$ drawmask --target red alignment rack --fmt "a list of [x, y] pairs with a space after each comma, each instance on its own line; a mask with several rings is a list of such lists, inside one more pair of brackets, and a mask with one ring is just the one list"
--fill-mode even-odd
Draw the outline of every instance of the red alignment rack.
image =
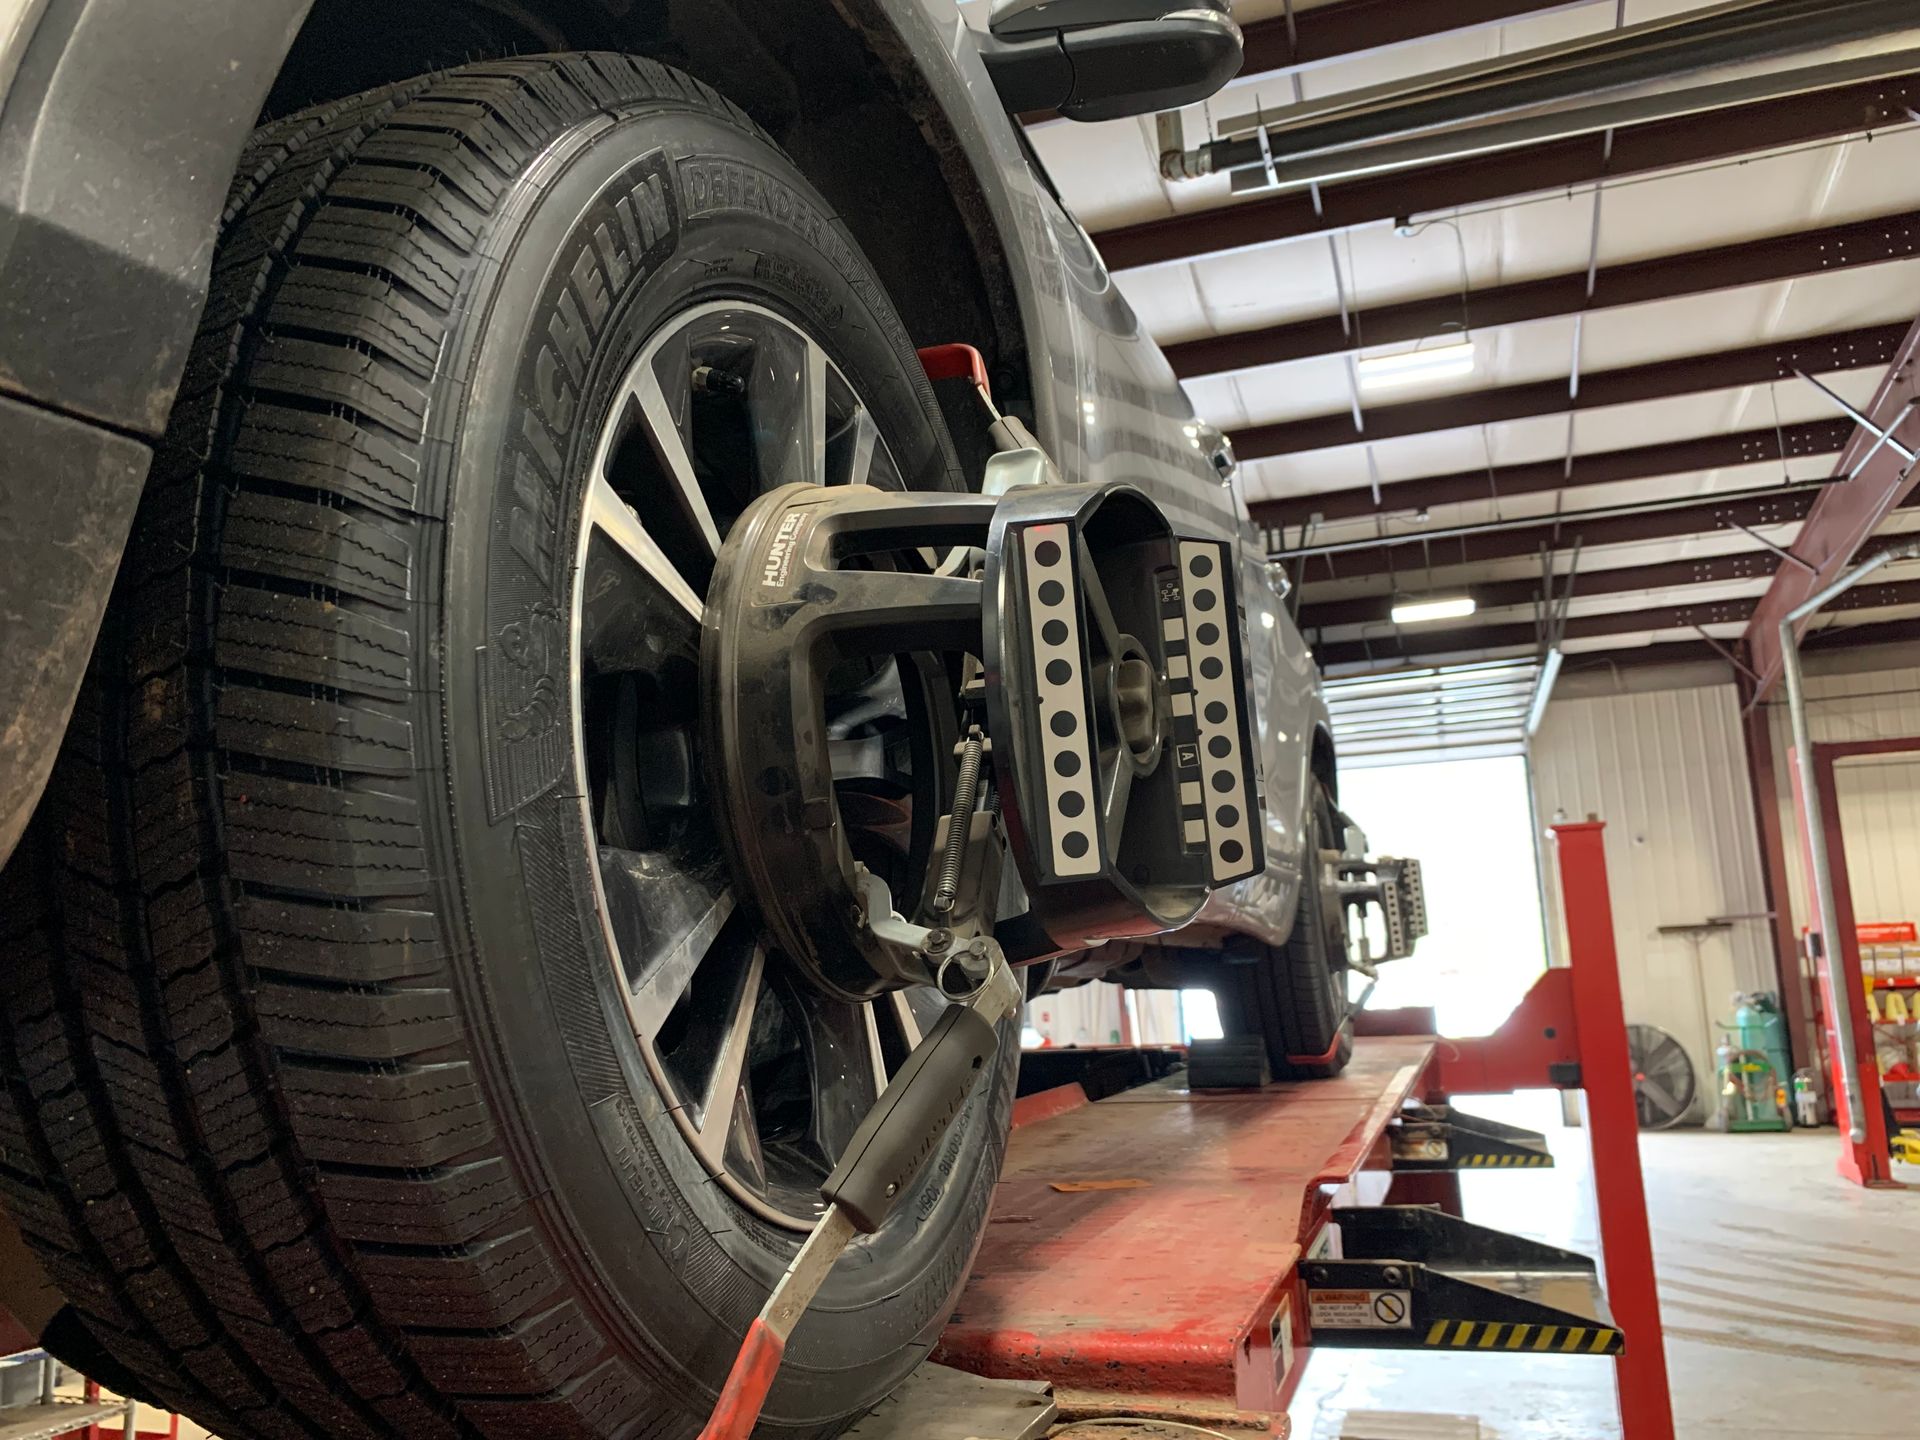
[[1458, 1214], [1457, 1174], [1394, 1174], [1387, 1127], [1409, 1101], [1441, 1102], [1459, 1095], [1554, 1087], [1584, 1090], [1609, 1302], [1628, 1348], [1613, 1361], [1625, 1440], [1673, 1440], [1673, 1428], [1599, 822], [1555, 827], [1572, 964], [1545, 972], [1499, 1032], [1482, 1040], [1446, 1041], [1409, 1033], [1415, 1012], [1372, 1014], [1350, 1067], [1335, 1080], [1208, 1094], [1145, 1086], [1091, 1105], [1069, 1093], [1034, 1097], [1012, 1139], [987, 1239], [934, 1359], [983, 1375], [1052, 1381], [1064, 1415], [1130, 1413], [1287, 1433], [1286, 1411], [1313, 1345], [1297, 1264], [1322, 1242], [1334, 1204], [1437, 1203]]

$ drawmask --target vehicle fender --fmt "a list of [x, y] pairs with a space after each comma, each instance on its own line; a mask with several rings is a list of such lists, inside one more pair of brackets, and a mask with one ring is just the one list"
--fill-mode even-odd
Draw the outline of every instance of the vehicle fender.
[[0, 333], [9, 337], [0, 364], [0, 391], [135, 435], [155, 437], [164, 429], [205, 299], [218, 221], [237, 159], [312, 0], [197, 0], [187, 8], [148, 0], [49, 0], [23, 51], [0, 114]]
[[205, 300], [219, 218], [236, 163], [310, 0], [198, 0], [190, 7], [135, 0], [46, 0], [14, 9], [0, 43], [0, 323], [0, 449], [8, 456], [0, 498], [0, 531], [23, 541], [0, 577], [0, 613], [11, 617], [0, 685], [8, 707], [0, 737], [0, 861], [10, 854], [44, 785], [83, 675], [151, 459], [150, 441], [164, 430]]

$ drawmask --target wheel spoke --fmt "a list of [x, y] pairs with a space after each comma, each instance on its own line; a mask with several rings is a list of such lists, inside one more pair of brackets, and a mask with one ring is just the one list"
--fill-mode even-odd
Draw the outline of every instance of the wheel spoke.
[[802, 1004], [812, 1091], [811, 1138], [830, 1167], [839, 1161], [855, 1131], [879, 1097], [885, 1082], [875, 1083], [880, 1066], [869, 1046], [871, 1005], [860, 1006], [809, 995]]
[[696, 1151], [711, 1170], [722, 1166], [728, 1141], [739, 1115], [752, 1112], [745, 1081], [746, 1063], [752, 1040], [753, 1024], [762, 989], [766, 954], [764, 944], [755, 942], [729, 998], [726, 1022], [712, 1072], [701, 1099], [695, 1142]]
[[612, 930], [632, 993], [632, 1011], [642, 1036], [651, 1043], [702, 964], [712, 952], [736, 906], [736, 894], [727, 883], [724, 864], [716, 854], [700, 864], [686, 865], [667, 852], [622, 850], [603, 846], [600, 852], [602, 882]]
[[682, 576], [636, 515], [603, 475], [596, 474], [590, 482], [586, 513], [587, 523], [609, 539], [663, 592], [698, 623], [704, 617], [704, 605], [700, 596]]
[[683, 430], [670, 405], [655, 366], [647, 366], [636, 378], [633, 398], [638, 407], [648, 443], [673, 488], [678, 506], [716, 556], [722, 541], [706, 497], [698, 481]]
[[893, 991], [890, 997], [894, 1011], [894, 1018], [902, 1037], [906, 1051], [910, 1053], [920, 1042], [923, 1033], [910, 996], [906, 991]]
[[860, 404], [843, 426], [843, 435], [835, 438], [836, 449], [843, 449], [846, 459], [844, 472], [834, 477], [832, 483], [857, 484], [869, 483], [879, 445], [878, 426], [865, 406]]
[[767, 326], [756, 335], [754, 365], [748, 388], [748, 408], [753, 420], [755, 450], [763, 490], [791, 483], [826, 484], [828, 362], [824, 350], [814, 340], [783, 327]]
[[879, 1029], [879, 1001], [862, 1007], [866, 1045], [872, 1069], [876, 1097], [885, 1090], [889, 1077]]
[[750, 1083], [742, 1083], [736, 1090], [726, 1138], [722, 1149], [723, 1165], [755, 1188], [764, 1189], [769, 1182], [765, 1155], [758, 1126], [753, 1111]]
[[827, 358], [821, 346], [808, 336], [805, 347], [803, 404], [806, 426], [806, 460], [814, 483], [826, 484], [825, 460], [826, 444]]

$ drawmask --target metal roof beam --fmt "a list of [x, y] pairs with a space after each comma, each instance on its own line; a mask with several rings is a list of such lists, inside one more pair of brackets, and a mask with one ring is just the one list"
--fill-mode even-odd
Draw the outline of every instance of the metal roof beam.
[[1445, 295], [1362, 310], [1346, 318], [1334, 315], [1165, 346], [1177, 375], [1186, 379], [1443, 336], [1796, 278], [1909, 258], [1920, 249], [1920, 212], [1906, 211], [1871, 220], [1732, 244], [1598, 269], [1590, 289], [1587, 270], [1462, 294], [1456, 290]]
[[[1315, 649], [1323, 665], [1350, 663], [1381, 657], [1402, 659], [1531, 645], [1537, 641], [1537, 628], [1530, 622], [1491, 625], [1406, 628], [1376, 637], [1324, 643]], [[1699, 604], [1682, 604], [1569, 618], [1563, 636], [1570, 640], [1639, 635], [1649, 632], [1745, 622], [1755, 611], [1756, 600], [1735, 600]], [[1920, 579], [1858, 586], [1834, 604], [1834, 611], [1886, 608], [1920, 603]]]
[[[1897, 433], [1911, 449], [1920, 438], [1920, 423], [1913, 420], [1920, 401], [1920, 319], [1905, 335], [1890, 360], [1887, 374], [1863, 414], [1868, 423], [1860, 425], [1835, 466], [1834, 477], [1845, 480], [1824, 489], [1789, 550], [1800, 563], [1782, 566], [1754, 612], [1745, 635], [1756, 675], [1755, 698], [1763, 698], [1780, 672], [1779, 625], [1790, 611], [1837, 579], [1892, 510], [1912, 504], [1920, 470], [1882, 437]], [[1835, 604], [1844, 604], [1851, 591]]]
[[1739, 349], [1690, 356], [1582, 375], [1578, 394], [1570, 397], [1567, 380], [1558, 379], [1374, 407], [1364, 412], [1365, 431], [1356, 428], [1352, 414], [1340, 413], [1251, 427], [1232, 433], [1235, 452], [1243, 461], [1544, 416], [1578, 412], [1788, 379], [1803, 371], [1812, 375], [1886, 366], [1892, 361], [1909, 328], [1898, 323], [1767, 342]]
[[1423, 543], [1417, 534], [1389, 542], [1307, 557], [1303, 580], [1356, 578], [1365, 575], [1409, 574], [1430, 589], [1425, 577], [1433, 568], [1534, 555], [1542, 548], [1565, 549], [1577, 540], [1586, 548], [1712, 534], [1739, 527], [1750, 529], [1804, 521], [1812, 506], [1818, 487], [1785, 489], [1775, 496], [1751, 496], [1737, 500], [1710, 500], [1640, 512], [1608, 513], [1584, 518], [1579, 511], [1541, 518], [1533, 523], [1492, 528]]
[[1306, 69], [1343, 57], [1392, 48], [1443, 34], [1460, 33], [1531, 16], [1580, 7], [1592, 0], [1451, 0], [1446, 4], [1409, 4], [1404, 0], [1341, 0], [1296, 12], [1289, 21], [1285, 15], [1244, 25], [1243, 66], [1239, 77]]
[[1663, 478], [1793, 458], [1840, 453], [1854, 429], [1845, 419], [1703, 437], [1693, 440], [1578, 454], [1571, 457], [1414, 478], [1380, 485], [1378, 502], [1367, 486], [1251, 503], [1249, 510], [1253, 522], [1269, 529], [1398, 512], [1417, 512], [1437, 506], [1645, 479]]
[[[1740, 105], [1698, 115], [1623, 126], [1605, 135], [1592, 134], [1501, 152], [1305, 189], [1105, 230], [1095, 235], [1106, 263], [1114, 271], [1185, 260], [1363, 224], [1700, 164], [1912, 122], [1908, 106], [1920, 106], [1920, 77], [1902, 77]], [[1408, 10], [1443, 7], [1406, 5]]]
[[[1575, 600], [1593, 596], [1768, 579], [1782, 562], [1764, 549], [1723, 555], [1601, 570], [1581, 570], [1571, 578]], [[1299, 616], [1300, 629], [1307, 632], [1338, 626], [1389, 622], [1395, 596], [1383, 594], [1302, 606]], [[1444, 587], [1449, 594], [1465, 594], [1474, 599], [1478, 612], [1536, 603], [1541, 597], [1541, 580], [1535, 576], [1522, 579], [1480, 582]]]
[[[1613, 671], [1679, 663], [1725, 662], [1725, 655], [1699, 639], [1657, 641], [1629, 648], [1580, 651], [1566, 656], [1565, 673], [1603, 665]], [[1831, 627], [1807, 634], [1802, 645], [1803, 653], [1828, 653], [1881, 644], [1912, 644], [1920, 641], [1920, 620], [1910, 618]], [[1357, 671], [1331, 677], [1329, 681], [1360, 682], [1373, 678], [1373, 672]], [[1401, 662], [1385, 659], [1380, 675], [1391, 675]]]

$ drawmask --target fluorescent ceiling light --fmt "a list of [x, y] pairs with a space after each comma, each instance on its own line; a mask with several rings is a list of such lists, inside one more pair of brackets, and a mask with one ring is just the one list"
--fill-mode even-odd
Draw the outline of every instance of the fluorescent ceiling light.
[[1395, 602], [1390, 611], [1392, 623], [1403, 625], [1466, 617], [1475, 613], [1476, 603], [1470, 595]]
[[1445, 344], [1361, 358], [1356, 364], [1360, 383], [1370, 389], [1471, 373], [1475, 362], [1474, 342], [1470, 339]]

